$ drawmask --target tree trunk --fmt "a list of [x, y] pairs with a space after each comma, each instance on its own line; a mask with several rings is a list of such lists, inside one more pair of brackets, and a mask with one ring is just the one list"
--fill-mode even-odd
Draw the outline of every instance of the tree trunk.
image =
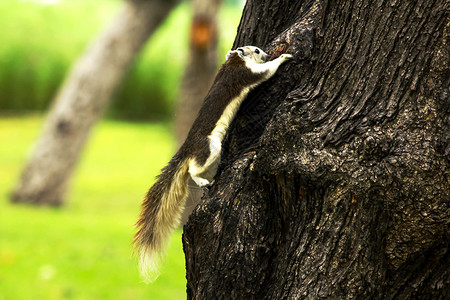
[[46, 121], [43, 132], [23, 172], [19, 183], [12, 196], [12, 202], [22, 202], [34, 204], [62, 205], [67, 186], [73, 170], [92, 127], [98, 120], [112, 95], [124, 77], [137, 54], [150, 35], [159, 25], [171, 9], [178, 1], [169, 1], [163, 0], [155, 1], [130, 0], [125, 1], [119, 13], [110, 25], [86, 51], [76, 64], [59, 93]]
[[[193, 13], [190, 36], [190, 57], [182, 80], [176, 114], [175, 125], [177, 140], [180, 147], [182, 145], [196, 117], [206, 95], [211, 85], [218, 67], [217, 60], [217, 23], [216, 19], [218, 10], [222, 1], [220, 0], [191, 0], [191, 6]], [[182, 216], [181, 224], [185, 223], [190, 213], [200, 200], [202, 192], [191, 179], [189, 185], [190, 187], [188, 200]]]
[[224, 144], [221, 163], [212, 188], [205, 193], [202, 203], [194, 211], [184, 229], [183, 241], [186, 257], [188, 298], [203, 299], [346, 299], [450, 299], [450, 239], [449, 162], [450, 158], [449, 97], [449, 15], [445, 1], [430, 0], [410, 1], [299, 1], [289, 0], [267, 1], [249, 0], [246, 5], [234, 46], [252, 44], [271, 51], [281, 43], [289, 43], [288, 53], [295, 55], [294, 61], [281, 66], [276, 76], [252, 92], [244, 102], [231, 126]]

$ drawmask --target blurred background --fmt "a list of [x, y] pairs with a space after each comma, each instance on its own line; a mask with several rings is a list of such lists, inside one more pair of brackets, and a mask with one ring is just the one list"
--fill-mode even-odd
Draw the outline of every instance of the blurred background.
[[[99, 121], [94, 121], [87, 138], [81, 149], [74, 168], [69, 172], [67, 185], [56, 202], [45, 204], [45, 199], [21, 201], [20, 197], [12, 197], [27, 185], [26, 166], [35, 159], [37, 148], [43, 148], [47, 142], [42, 140], [51, 123], [46, 120], [57, 114], [55, 100], [75, 72], [74, 65], [84, 55], [89, 55], [88, 49], [117, 18], [126, 1], [114, 0], [0, 0], [0, 300], [15, 299], [186, 299], [184, 259], [181, 241], [181, 228], [172, 238], [159, 277], [153, 284], [143, 285], [132, 250], [132, 238], [139, 213], [141, 200], [161, 168], [167, 163], [183, 139], [202, 99], [227, 51], [231, 49], [244, 4], [241, 0], [225, 1], [182, 1], [174, 5], [151, 33], [107, 103]], [[40, 167], [33, 176], [45, 178], [46, 167]], [[187, 203], [192, 205], [196, 200], [191, 197]], [[120, 42], [110, 47], [122, 47]]]

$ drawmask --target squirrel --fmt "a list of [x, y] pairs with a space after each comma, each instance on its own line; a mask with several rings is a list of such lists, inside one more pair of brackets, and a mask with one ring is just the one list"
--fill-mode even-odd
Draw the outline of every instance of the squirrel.
[[158, 275], [158, 264], [160, 256], [171, 233], [179, 225], [179, 221], [188, 193], [188, 181], [189, 175], [199, 187], [208, 187], [217, 170], [221, 152], [222, 141], [232, 120], [241, 104], [249, 92], [257, 86], [273, 76], [281, 64], [293, 56], [289, 54], [282, 54], [274, 60], [267, 61], [269, 56], [259, 48], [254, 46], [244, 46], [232, 51], [228, 51], [225, 62], [220, 68], [184, 143], [170, 161], [167, 166], [163, 168], [155, 183], [149, 190], [142, 204], [140, 218], [136, 224], [138, 231], [135, 236], [134, 243], [138, 255], [141, 273], [146, 281], [153, 281]]

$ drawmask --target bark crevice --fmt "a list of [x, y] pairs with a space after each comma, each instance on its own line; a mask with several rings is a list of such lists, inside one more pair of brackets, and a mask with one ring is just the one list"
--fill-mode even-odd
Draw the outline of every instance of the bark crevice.
[[[281, 12], [267, 10], [261, 1], [248, 1], [234, 45], [253, 44], [269, 49], [279, 43], [288, 42], [295, 59], [281, 68], [276, 76], [249, 95], [232, 123], [224, 146], [223, 157], [213, 188], [204, 195], [203, 202], [194, 212], [185, 228], [184, 238], [188, 272], [188, 294], [190, 298], [212, 298], [289, 299], [345, 298], [367, 299], [450, 298], [450, 248], [449, 157], [449, 88], [448, 11], [440, 1], [425, 0], [417, 2], [349, 1], [338, 4], [325, 1], [303, 1], [295, 11], [284, 12], [289, 25], [271, 22]], [[204, 289], [206, 279], [216, 287], [213, 295]], [[220, 243], [211, 258], [209, 249]], [[258, 28], [263, 19], [270, 28]], [[237, 244], [242, 245], [243, 252], [235, 251]], [[203, 262], [194, 266], [189, 262], [195, 260]], [[255, 255], [256, 246], [264, 250]], [[280, 0], [281, 5], [294, 5]], [[198, 227], [197, 218], [204, 218]]]

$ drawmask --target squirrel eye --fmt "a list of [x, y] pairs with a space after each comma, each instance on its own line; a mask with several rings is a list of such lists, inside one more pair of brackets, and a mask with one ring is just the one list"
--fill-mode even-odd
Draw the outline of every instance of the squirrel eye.
[[255, 49], [255, 53], [258, 54], [260, 53], [259, 49]]

